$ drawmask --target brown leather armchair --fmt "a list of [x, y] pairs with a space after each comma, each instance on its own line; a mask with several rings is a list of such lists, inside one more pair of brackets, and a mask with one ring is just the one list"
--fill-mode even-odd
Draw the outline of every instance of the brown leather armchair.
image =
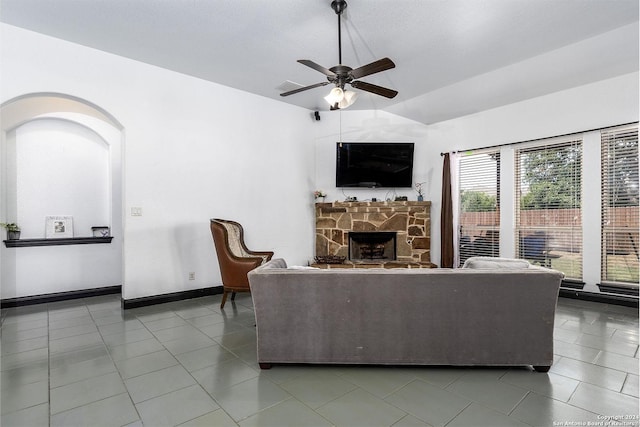
[[252, 251], [247, 248], [244, 242], [244, 232], [241, 224], [233, 221], [220, 219], [210, 219], [210, 227], [215, 246], [223, 283], [223, 295], [220, 308], [224, 307], [229, 292], [231, 292], [231, 300], [235, 299], [236, 292], [248, 292], [250, 291], [247, 273], [252, 270], [271, 259], [274, 253], [270, 251]]

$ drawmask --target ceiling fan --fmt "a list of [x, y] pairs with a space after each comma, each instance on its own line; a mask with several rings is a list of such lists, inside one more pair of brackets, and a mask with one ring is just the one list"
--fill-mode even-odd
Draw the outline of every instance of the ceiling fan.
[[354, 91], [345, 91], [345, 85], [348, 84], [355, 88], [388, 98], [394, 98], [398, 93], [397, 91], [362, 81], [356, 80], [363, 77], [390, 69], [395, 67], [394, 62], [388, 58], [383, 58], [366, 65], [353, 69], [350, 67], [342, 64], [341, 37], [341, 16], [347, 6], [346, 0], [334, 0], [331, 4], [332, 8], [338, 16], [338, 48], [339, 64], [328, 69], [310, 60], [303, 59], [296, 61], [326, 75], [327, 81], [299, 88], [279, 94], [282, 96], [287, 96], [318, 87], [324, 86], [333, 83], [335, 87], [325, 99], [329, 102], [331, 110], [345, 108], [353, 104], [357, 95]]

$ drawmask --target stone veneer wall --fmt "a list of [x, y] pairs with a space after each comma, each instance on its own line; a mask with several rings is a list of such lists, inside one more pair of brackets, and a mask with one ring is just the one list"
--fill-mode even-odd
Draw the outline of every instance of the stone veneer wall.
[[316, 203], [316, 256], [331, 255], [345, 256], [348, 260], [348, 231], [397, 231], [397, 261], [430, 263], [430, 215], [431, 201], [390, 201], [388, 202], [350, 202]]

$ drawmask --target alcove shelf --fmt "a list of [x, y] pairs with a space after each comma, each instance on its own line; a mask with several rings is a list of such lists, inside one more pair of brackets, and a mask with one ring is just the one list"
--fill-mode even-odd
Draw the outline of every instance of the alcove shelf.
[[111, 243], [113, 236], [107, 237], [84, 237], [62, 238], [49, 239], [43, 238], [11, 240], [4, 240], [5, 245], [7, 248], [18, 247], [50, 246], [65, 245], [94, 244], [102, 244]]

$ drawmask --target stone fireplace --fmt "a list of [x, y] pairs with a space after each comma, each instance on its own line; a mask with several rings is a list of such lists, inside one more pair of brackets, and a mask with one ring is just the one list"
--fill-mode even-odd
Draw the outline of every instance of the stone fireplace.
[[[430, 261], [430, 211], [431, 203], [427, 201], [389, 201], [385, 202], [350, 202], [316, 203], [316, 245], [315, 252], [316, 256], [325, 256], [332, 255], [345, 257], [348, 261], [341, 267], [369, 264], [388, 267], [433, 267]], [[365, 235], [359, 233], [369, 233], [369, 242], [365, 241], [358, 243], [357, 253], [353, 252], [354, 241], [361, 241]], [[388, 239], [392, 234], [394, 238]]]

